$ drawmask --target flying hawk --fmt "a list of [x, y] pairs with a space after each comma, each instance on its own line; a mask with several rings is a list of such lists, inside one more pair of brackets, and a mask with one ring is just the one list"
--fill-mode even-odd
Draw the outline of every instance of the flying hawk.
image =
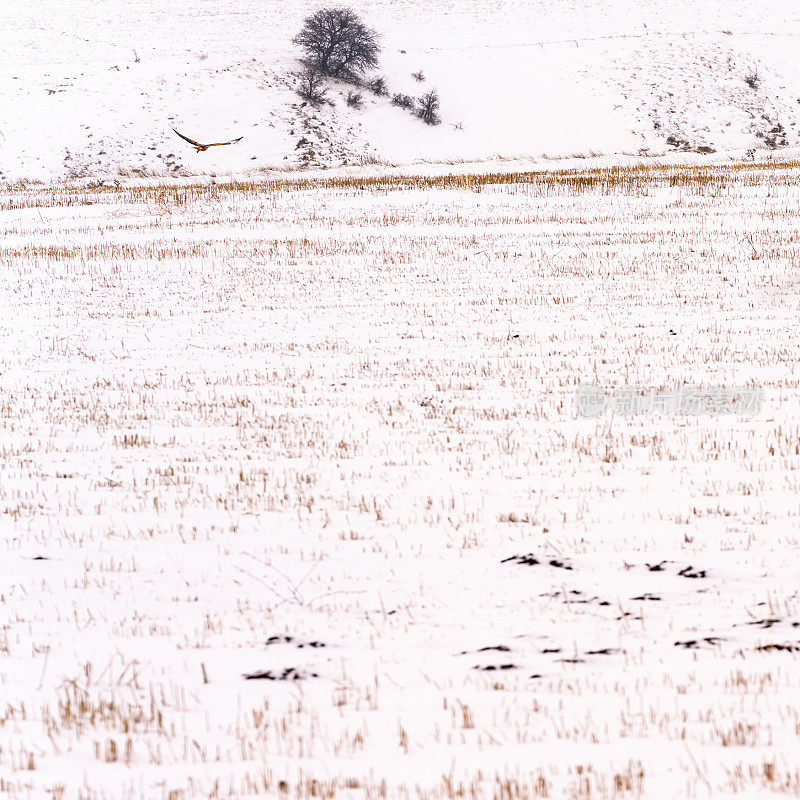
[[230, 141], [204, 144], [199, 143], [183, 135], [174, 128], [171, 129], [181, 138], [188, 142], [195, 147], [196, 152], [202, 152], [207, 150], [211, 147], [218, 146], [230, 145], [241, 141], [243, 137], [239, 137]]

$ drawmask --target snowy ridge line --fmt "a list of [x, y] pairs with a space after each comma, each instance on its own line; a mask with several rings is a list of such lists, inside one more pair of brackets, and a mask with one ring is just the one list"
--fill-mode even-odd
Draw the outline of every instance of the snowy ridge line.
[[143, 178], [138, 176], [105, 180], [97, 178], [84, 178], [47, 183], [27, 180], [0, 182], [0, 191], [18, 191], [22, 189], [41, 191], [98, 188], [120, 189], [147, 188], [213, 187], [236, 183], [253, 185], [279, 183], [284, 187], [294, 183], [319, 187], [338, 180], [359, 179], [374, 181], [384, 179], [398, 179], [419, 180], [466, 176], [484, 177], [533, 174], [557, 177], [624, 169], [639, 171], [644, 175], [651, 169], [715, 168], [720, 167], [761, 170], [772, 168], [779, 170], [800, 168], [800, 148], [784, 148], [779, 153], [757, 154], [749, 160], [742, 150], [722, 151], [708, 155], [693, 153], [674, 153], [658, 156], [603, 156], [549, 160], [531, 159], [501, 159], [488, 161], [447, 163], [425, 162], [399, 166], [378, 167], [370, 166], [304, 170], [262, 170], [224, 174], [200, 174], [187, 176]]
[[561, 39], [501, 44], [493, 43], [463, 47], [443, 48], [429, 48], [423, 51], [428, 53], [443, 52], [461, 52], [471, 50], [494, 49], [507, 49], [537, 47], [545, 47], [553, 45], [574, 44], [619, 40], [646, 39], [650, 37], [684, 39], [688, 37], [714, 37], [722, 35], [729, 36], [768, 36], [797, 37], [800, 33], [785, 31], [733, 31], [721, 30], [685, 31], [647, 31], [643, 33], [612, 34], [589, 37], [577, 37]]

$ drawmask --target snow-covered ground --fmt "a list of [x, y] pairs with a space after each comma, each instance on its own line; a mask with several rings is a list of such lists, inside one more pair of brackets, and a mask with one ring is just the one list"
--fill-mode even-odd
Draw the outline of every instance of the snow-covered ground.
[[[751, 1], [529, 0], [430, 2], [423, 0], [372, 0], [355, 4], [358, 12], [382, 34], [381, 68], [392, 91], [416, 95], [435, 86], [441, 95], [443, 124], [433, 129], [369, 92], [364, 110], [349, 109], [344, 101], [348, 86], [331, 86], [332, 105], [315, 110], [302, 106], [293, 88], [299, 53], [289, 40], [318, 3], [268, 0], [142, 0], [133, 4], [113, 0], [4, 0], [0, 33], [0, 179], [232, 173], [306, 165], [324, 166], [370, 162], [404, 163], [502, 157], [548, 158], [597, 154], [654, 154], [686, 149], [743, 150], [800, 145], [800, 50], [800, 10], [794, 0]], [[241, 144], [197, 154], [171, 132], [172, 125], [201, 142], [244, 136]], [[421, 69], [426, 79], [420, 84], [410, 76]], [[745, 79], [757, 74], [753, 88]]]
[[[799, 796], [800, 715], [798, 332], [800, 244], [800, 9], [795, 2], [457, 0], [370, 0], [355, 7], [382, 35], [381, 67], [392, 92], [440, 91], [443, 123], [433, 128], [368, 92], [361, 111], [346, 107], [347, 86], [330, 83], [333, 105], [310, 109], [295, 93], [299, 54], [289, 41], [316, 2], [4, 0], [0, 14], [0, 675], [0, 800], [155, 800], [266, 797], [362, 800], [499, 800]], [[241, 143], [196, 154], [171, 128], [204, 142], [243, 136]], [[734, 392], [736, 413], [684, 413], [697, 394], [727, 411]]]
[[[796, 165], [539, 173], [515, 177], [354, 178], [315, 183], [5, 188], [0, 198], [0, 793], [11, 800], [54, 798], [470, 798], [491, 800], [798, 796], [800, 716], [798, 573], [798, 186]], [[619, 396], [626, 386], [758, 390], [761, 405], [744, 414], [577, 413], [575, 391], [584, 383]]]

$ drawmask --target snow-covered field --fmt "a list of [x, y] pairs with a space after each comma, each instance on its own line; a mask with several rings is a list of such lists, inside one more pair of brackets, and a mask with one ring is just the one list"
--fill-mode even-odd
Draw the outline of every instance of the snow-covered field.
[[[800, 445], [797, 335], [800, 197], [797, 164], [688, 166], [482, 176], [304, 178], [268, 183], [179, 183], [115, 189], [100, 186], [6, 187], [0, 202], [0, 797], [21, 798], [394, 798], [494, 800], [794, 796], [800, 794], [798, 534]], [[581, 383], [605, 390], [745, 387], [761, 393], [761, 407], [744, 414], [578, 413], [574, 398]]]
[[[794, 0], [547, 0], [365, 0], [354, 7], [382, 36], [381, 70], [393, 93], [440, 92], [442, 125], [432, 127], [366, 91], [363, 110], [346, 106], [347, 85], [329, 82], [332, 103], [313, 110], [295, 94], [299, 53], [290, 40], [317, 2], [229, 0], [3, 0], [0, 16], [0, 758], [0, 800], [177, 800], [272, 797], [288, 800], [500, 800], [800, 796], [800, 588], [800, 461], [798, 317], [800, 306], [800, 9]], [[243, 137], [239, 144], [196, 154], [171, 128], [204, 142]]]
[[[0, 179], [243, 173], [289, 166], [472, 160], [496, 157], [541, 159], [577, 155], [656, 154], [686, 149], [739, 150], [800, 145], [800, 8], [795, 0], [502, 0], [501, 4], [480, 0], [363, 0], [354, 6], [382, 36], [381, 72], [392, 91], [415, 95], [435, 86], [442, 97], [442, 125], [432, 128], [370, 93], [361, 112], [346, 107], [347, 86], [330, 86], [334, 105], [315, 110], [302, 106], [294, 90], [300, 52], [290, 43], [305, 15], [319, 6], [318, 0], [288, 3], [273, 0], [3, 0], [0, 34]], [[241, 144], [197, 154], [172, 133], [172, 126], [203, 142], [243, 136]], [[419, 84], [410, 76], [421, 69], [426, 80]]]

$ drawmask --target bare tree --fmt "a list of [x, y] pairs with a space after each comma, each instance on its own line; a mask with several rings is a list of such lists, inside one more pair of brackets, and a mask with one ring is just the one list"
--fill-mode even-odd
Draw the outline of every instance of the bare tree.
[[305, 100], [313, 106], [317, 106], [326, 101], [327, 97], [327, 90], [324, 86], [324, 81], [323, 76], [320, 71], [308, 64], [303, 71], [298, 74], [299, 84], [297, 88], [297, 92], [301, 98]]
[[440, 101], [437, 91], [434, 87], [417, 99], [417, 114], [427, 125], [438, 125], [441, 121], [438, 113]]
[[367, 27], [351, 8], [324, 8], [306, 18], [300, 32], [294, 37], [293, 42], [304, 49], [307, 62], [324, 75], [344, 80], [358, 81], [364, 72], [377, 66], [380, 51], [377, 32]]

